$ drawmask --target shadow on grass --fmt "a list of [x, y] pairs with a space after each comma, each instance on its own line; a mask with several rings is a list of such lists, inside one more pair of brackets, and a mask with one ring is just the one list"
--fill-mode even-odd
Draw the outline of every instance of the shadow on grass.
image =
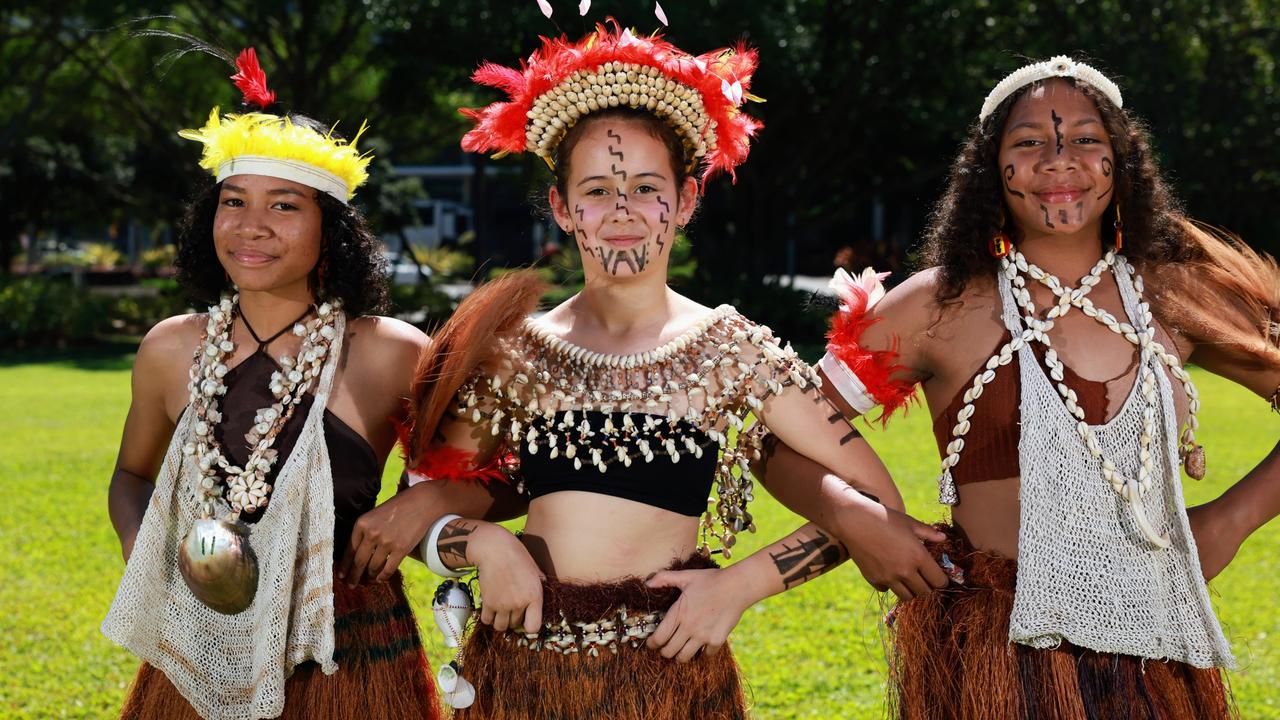
[[91, 371], [118, 371], [131, 369], [138, 344], [138, 338], [112, 338], [89, 346], [61, 348], [47, 347], [16, 350], [6, 349], [0, 352], [0, 370], [30, 365], [52, 365]]

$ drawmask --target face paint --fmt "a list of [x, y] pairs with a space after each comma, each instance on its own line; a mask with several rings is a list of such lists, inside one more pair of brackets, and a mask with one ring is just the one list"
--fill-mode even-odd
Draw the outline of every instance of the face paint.
[[999, 168], [1008, 219], [1029, 239], [1042, 235], [1073, 235], [1084, 231], [1101, 233], [1102, 216], [1108, 206], [1108, 195], [1114, 194], [1114, 154], [1104, 121], [1094, 101], [1065, 79], [1052, 79], [1017, 100], [1011, 108], [1000, 138], [999, 152], [995, 167]]
[[1004, 179], [1006, 191], [1012, 195], [1019, 198], [1025, 198], [1025, 194], [1012, 188], [1009, 184], [1009, 182], [1015, 175], [1015, 167], [1011, 164], [1005, 167], [1004, 174]]
[[1063, 121], [1062, 117], [1057, 114], [1055, 109], [1051, 109], [1051, 116], [1053, 124], [1056, 141], [1056, 154], [1061, 155], [1063, 151], [1063, 134], [1061, 131], [1061, 126]]
[[1101, 171], [1103, 176], [1112, 180], [1105, 190], [1100, 193], [1096, 198], [1101, 199], [1111, 192], [1114, 187], [1114, 178], [1112, 178], [1113, 170], [1113, 160], [1109, 157], [1103, 157], [1101, 161]]
[[572, 177], [568, 179], [565, 201], [572, 209], [568, 216], [583, 257], [590, 256], [605, 273], [617, 277], [637, 275], [649, 269], [654, 258], [662, 256], [675, 230], [672, 194], [681, 191], [675, 182], [669, 153], [662, 141], [651, 136], [645, 128], [624, 121], [616, 124], [590, 126], [575, 148], [570, 163]]

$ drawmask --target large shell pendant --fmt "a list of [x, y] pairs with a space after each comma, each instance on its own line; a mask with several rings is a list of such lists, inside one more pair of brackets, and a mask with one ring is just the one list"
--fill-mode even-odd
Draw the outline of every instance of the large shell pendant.
[[249, 541], [249, 527], [239, 520], [218, 520], [203, 518], [196, 521], [179, 546], [178, 555], [179, 570], [187, 586], [195, 597], [208, 607], [223, 614], [234, 615], [246, 610], [253, 602], [258, 583], [258, 562]]

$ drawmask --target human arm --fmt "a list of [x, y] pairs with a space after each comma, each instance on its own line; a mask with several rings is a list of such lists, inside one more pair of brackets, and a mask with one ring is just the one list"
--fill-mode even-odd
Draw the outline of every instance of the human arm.
[[784, 538], [723, 569], [702, 569], [659, 572], [646, 582], [650, 587], [677, 587], [682, 592], [646, 643], [648, 647], [680, 662], [687, 662], [701, 650], [710, 656], [719, 651], [747, 608], [766, 598], [802, 584], [827, 572], [847, 559], [847, 552], [841, 543], [816, 525], [808, 524]]
[[[1258, 464], [1214, 500], [1187, 509], [1199, 553], [1201, 568], [1206, 580], [1215, 578], [1234, 558], [1247, 539], [1255, 532], [1280, 514], [1280, 441]], [[1198, 345], [1191, 354], [1192, 361], [1204, 369], [1231, 380], [1249, 389], [1268, 402], [1280, 384], [1280, 369], [1268, 369], [1241, 363], [1230, 354], [1212, 346]], [[1273, 427], [1280, 428], [1280, 417], [1276, 417]]]
[[175, 428], [176, 416], [181, 413], [182, 400], [174, 396], [186, 385], [178, 359], [189, 357], [199, 333], [192, 329], [192, 316], [181, 316], [160, 322], [143, 339], [135, 359], [131, 379], [131, 400], [108, 493], [108, 513], [120, 542], [123, 557], [127, 563], [154, 488], [154, 484]]

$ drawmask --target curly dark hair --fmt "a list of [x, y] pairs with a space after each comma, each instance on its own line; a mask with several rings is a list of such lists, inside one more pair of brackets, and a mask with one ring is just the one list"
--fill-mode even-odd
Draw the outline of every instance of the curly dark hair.
[[[1013, 105], [1024, 95], [1043, 83], [1032, 83], [1011, 95], [975, 127], [951, 168], [946, 191], [936, 207], [925, 235], [922, 258], [926, 266], [941, 268], [936, 297], [941, 304], [954, 301], [974, 277], [994, 273], [999, 263], [988, 251], [988, 242], [1001, 228], [1002, 215], [1007, 216], [998, 157], [1004, 127]], [[1104, 228], [1113, 227], [1117, 201], [1121, 206], [1125, 256], [1137, 265], [1190, 259], [1196, 251], [1182, 237], [1185, 220], [1181, 209], [1163, 182], [1150, 145], [1149, 136], [1144, 124], [1087, 84], [1067, 79], [1096, 104], [1114, 149], [1114, 196], [1102, 219]], [[1003, 228], [1016, 243], [1019, 239], [1016, 226]], [[1111, 242], [1108, 236], [1099, 240], [1104, 245]]]
[[[387, 285], [387, 263], [381, 252], [379, 242], [370, 230], [363, 215], [354, 205], [345, 204], [325, 193], [317, 191], [315, 197], [322, 214], [320, 261], [310, 276], [318, 298], [342, 300], [344, 311], [353, 316], [382, 313], [389, 307], [389, 293]], [[193, 300], [213, 304], [230, 286], [226, 273], [217, 256], [213, 240], [213, 225], [222, 183], [213, 183], [198, 191], [188, 204], [179, 225], [176, 265], [178, 283]], [[329, 133], [329, 128], [303, 115], [289, 115], [293, 123], [324, 133]], [[323, 279], [317, 270], [322, 264], [326, 269]]]

